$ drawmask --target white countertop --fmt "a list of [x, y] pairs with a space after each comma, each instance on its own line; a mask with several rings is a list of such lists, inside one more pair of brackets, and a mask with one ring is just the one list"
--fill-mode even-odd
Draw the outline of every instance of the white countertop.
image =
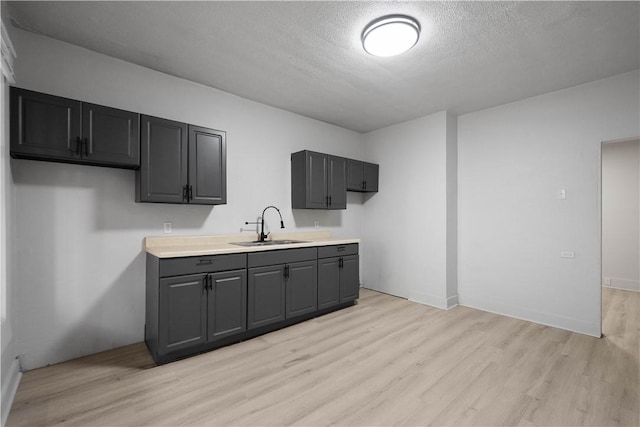
[[255, 252], [282, 249], [287, 249], [359, 243], [360, 239], [333, 238], [329, 231], [308, 231], [310, 232], [276, 233], [269, 235], [269, 240], [297, 240], [304, 241], [304, 243], [278, 244], [262, 246], [241, 246], [232, 244], [232, 242], [248, 242], [256, 240], [257, 235], [251, 234], [192, 236], [159, 236], [145, 237], [144, 248], [146, 252], [160, 258], [169, 258], [193, 256], [212, 255]]

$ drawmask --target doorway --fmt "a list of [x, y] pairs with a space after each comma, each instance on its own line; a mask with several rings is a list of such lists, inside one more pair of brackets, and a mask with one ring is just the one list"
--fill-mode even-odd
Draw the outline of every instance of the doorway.
[[601, 263], [602, 313], [604, 323], [610, 297], [617, 292], [640, 292], [640, 137], [603, 142], [601, 152], [601, 246]]

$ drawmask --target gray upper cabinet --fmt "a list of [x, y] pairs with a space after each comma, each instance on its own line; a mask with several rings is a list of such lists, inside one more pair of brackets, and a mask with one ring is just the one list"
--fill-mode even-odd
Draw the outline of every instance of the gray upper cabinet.
[[346, 209], [346, 162], [345, 158], [305, 150], [291, 154], [292, 198], [292, 208], [297, 209]]
[[187, 159], [187, 124], [148, 116], [142, 116], [141, 145], [141, 167], [136, 173], [136, 202], [184, 203], [187, 193], [185, 186], [188, 178]]
[[92, 161], [138, 168], [140, 162], [139, 137], [139, 114], [93, 104], [83, 103], [82, 126], [84, 138], [82, 157]]
[[226, 204], [226, 137], [225, 132], [199, 127], [156, 117], [142, 116], [141, 148], [141, 166], [136, 175], [136, 201], [143, 202], [205, 204]]
[[139, 164], [139, 115], [135, 113], [12, 87], [10, 96], [11, 122], [11, 157], [126, 168], [137, 168]]
[[226, 154], [225, 133], [201, 127], [188, 125], [189, 136], [188, 140], [189, 170], [190, 198], [189, 203], [204, 204], [226, 204]]
[[352, 159], [348, 159], [347, 164], [347, 191], [368, 192], [378, 192], [379, 169], [379, 165]]

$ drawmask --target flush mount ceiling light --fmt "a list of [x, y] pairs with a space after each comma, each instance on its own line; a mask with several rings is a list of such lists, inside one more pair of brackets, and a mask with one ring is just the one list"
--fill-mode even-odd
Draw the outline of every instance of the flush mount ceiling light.
[[361, 36], [363, 47], [368, 53], [375, 56], [386, 57], [397, 55], [410, 49], [417, 43], [420, 33], [420, 25], [414, 18], [402, 15], [390, 15], [379, 18], [373, 21], [366, 26]]

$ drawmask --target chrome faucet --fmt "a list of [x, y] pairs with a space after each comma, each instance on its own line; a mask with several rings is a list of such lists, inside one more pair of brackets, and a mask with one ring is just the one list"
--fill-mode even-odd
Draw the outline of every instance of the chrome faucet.
[[[264, 242], [270, 233], [265, 234], [264, 231], [264, 216], [266, 211], [271, 208], [275, 209], [278, 213], [280, 217], [280, 226], [282, 229], [285, 228], [283, 221], [282, 216], [278, 208], [274, 206], [270, 205], [265, 208], [262, 213], [261, 218], [260, 225], [261, 223], [261, 229], [258, 242]], [[245, 222], [245, 224], [256, 224], [258, 223]]]

